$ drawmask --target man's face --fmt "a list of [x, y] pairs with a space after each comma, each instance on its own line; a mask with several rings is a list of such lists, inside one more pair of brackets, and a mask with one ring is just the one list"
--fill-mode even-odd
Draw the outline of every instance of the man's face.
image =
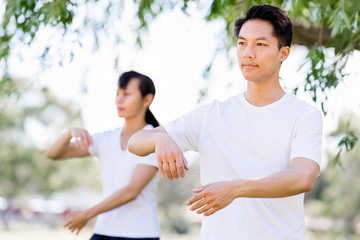
[[278, 81], [279, 70], [281, 62], [285, 60], [289, 53], [289, 47], [282, 47], [279, 51], [278, 44], [278, 40], [272, 35], [273, 27], [270, 22], [255, 19], [254, 20], [250, 20], [244, 23], [239, 33], [237, 44], [237, 55], [239, 66], [245, 79], [253, 82], [274, 81]]

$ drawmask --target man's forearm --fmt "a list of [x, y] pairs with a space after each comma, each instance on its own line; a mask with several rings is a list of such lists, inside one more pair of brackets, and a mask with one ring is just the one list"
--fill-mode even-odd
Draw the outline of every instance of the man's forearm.
[[299, 194], [311, 190], [313, 184], [317, 175], [319, 168], [317, 164], [311, 160], [299, 158], [293, 161], [294, 164], [290, 168], [259, 179], [238, 179], [230, 181], [217, 182], [201, 186], [193, 190], [196, 194], [186, 202], [191, 210], [199, 214], [204, 213], [204, 216], [208, 216], [229, 205], [235, 198], [275, 198], [286, 197]]
[[235, 186], [234, 190], [238, 197], [261, 198], [273, 198], [286, 197], [291, 196], [310, 191], [316, 178], [318, 170], [316, 163], [309, 160], [308, 165], [314, 165], [312, 166], [293, 167], [273, 174], [268, 176], [257, 179], [241, 180], [235, 180]]
[[153, 130], [143, 130], [136, 133], [129, 139], [128, 144], [128, 150], [134, 154], [140, 156], [145, 156], [147, 155], [155, 152], [156, 140], [156, 139], [160, 134], [164, 134], [163, 132], [159, 131], [155, 131], [155, 129]]

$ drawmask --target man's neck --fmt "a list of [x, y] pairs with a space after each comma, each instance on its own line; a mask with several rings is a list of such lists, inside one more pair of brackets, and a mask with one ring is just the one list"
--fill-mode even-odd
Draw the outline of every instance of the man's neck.
[[259, 106], [259, 107], [267, 105], [277, 101], [285, 95], [285, 91], [282, 88], [279, 83], [275, 84], [272, 83], [272, 84], [248, 82], [246, 94], [245, 92], [245, 99], [250, 103], [255, 106]]

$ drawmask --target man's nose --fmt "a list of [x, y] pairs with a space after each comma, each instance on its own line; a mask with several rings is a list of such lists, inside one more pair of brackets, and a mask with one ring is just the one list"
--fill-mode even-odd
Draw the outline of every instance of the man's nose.
[[245, 58], [249, 58], [253, 59], [255, 56], [253, 46], [250, 44], [248, 44], [245, 48], [243, 53], [243, 57]]

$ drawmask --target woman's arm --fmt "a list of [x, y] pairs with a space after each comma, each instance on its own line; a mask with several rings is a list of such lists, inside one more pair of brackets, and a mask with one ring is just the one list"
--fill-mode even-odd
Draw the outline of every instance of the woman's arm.
[[[90, 135], [87, 130], [82, 129], [74, 128], [69, 130], [58, 138], [56, 142], [49, 148], [46, 154], [46, 157], [55, 160], [67, 158], [89, 156], [88, 147], [92, 144], [92, 140]], [[73, 137], [75, 142], [69, 142]]]
[[319, 165], [311, 159], [303, 158], [294, 158], [291, 162], [290, 168], [258, 179], [238, 179], [231, 181], [218, 182], [199, 187], [193, 190], [196, 194], [186, 202], [188, 206], [192, 205], [190, 210], [197, 210], [196, 213], [201, 214], [202, 212], [206, 216], [210, 215], [230, 204], [235, 198], [279, 198], [291, 196], [310, 191], [319, 172]]
[[116, 208], [121, 206], [126, 203], [136, 199], [143, 189], [151, 180], [157, 172], [157, 168], [152, 166], [143, 164], [139, 164], [136, 168], [128, 185], [120, 189], [104, 200], [96, 205], [86, 210], [76, 213], [70, 214], [68, 219], [64, 227], [69, 228], [72, 232], [77, 231], [77, 235], [81, 230], [91, 218], [95, 217], [100, 214]]

